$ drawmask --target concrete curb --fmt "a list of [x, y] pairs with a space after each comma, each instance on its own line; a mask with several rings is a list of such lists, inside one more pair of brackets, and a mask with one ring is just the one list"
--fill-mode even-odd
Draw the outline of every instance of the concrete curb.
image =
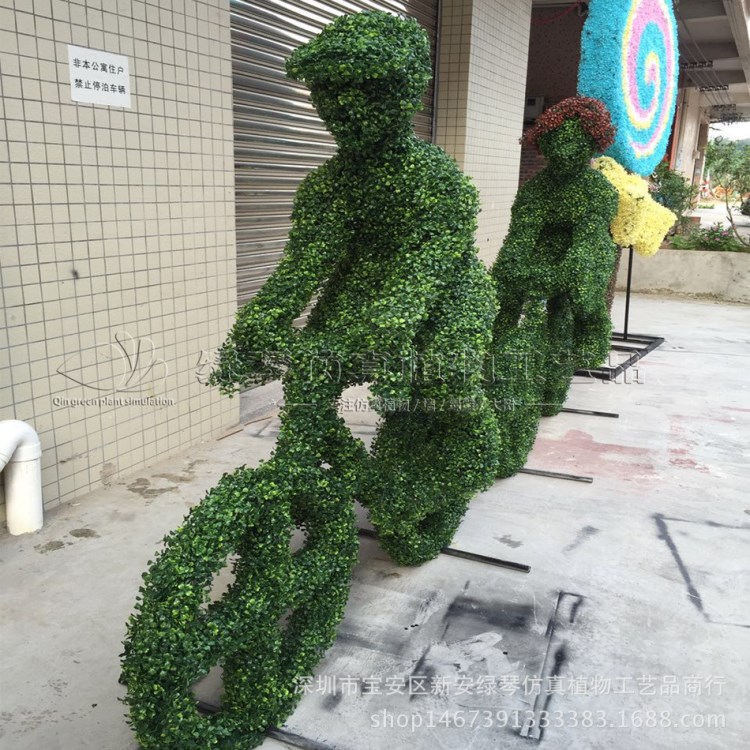
[[[655, 293], [660, 292], [708, 297], [726, 301], [750, 303], [750, 253], [662, 249], [654, 256], [647, 258], [634, 254], [632, 285], [632, 291]], [[626, 289], [628, 260], [624, 258], [619, 270], [617, 281], [617, 290]]]

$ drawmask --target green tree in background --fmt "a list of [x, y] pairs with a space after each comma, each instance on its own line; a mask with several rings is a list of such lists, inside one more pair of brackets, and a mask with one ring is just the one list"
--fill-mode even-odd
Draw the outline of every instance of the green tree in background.
[[750, 145], [743, 143], [732, 141], [719, 137], [709, 143], [706, 150], [706, 170], [710, 173], [712, 185], [723, 187], [727, 218], [738, 241], [747, 246], [750, 242], [738, 232], [732, 209], [737, 203], [741, 202], [746, 194], [750, 193]]
[[677, 216], [677, 222], [671, 231], [675, 231], [675, 228], [680, 229], [686, 222], [685, 214], [691, 209], [698, 192], [698, 188], [690, 183], [682, 174], [669, 168], [668, 163], [664, 161], [657, 166], [652, 176], [651, 180], [655, 188], [653, 195], [654, 200], [664, 206]]

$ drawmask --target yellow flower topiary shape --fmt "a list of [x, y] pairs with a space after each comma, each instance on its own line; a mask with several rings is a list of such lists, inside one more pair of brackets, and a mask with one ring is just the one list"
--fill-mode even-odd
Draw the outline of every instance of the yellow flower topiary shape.
[[610, 227], [614, 241], [621, 246], [632, 246], [641, 256], [650, 256], [656, 253], [668, 231], [674, 224], [677, 218], [671, 211], [656, 202], [649, 194], [647, 181], [637, 175], [630, 173], [616, 161], [609, 157], [600, 157], [593, 162], [593, 166], [602, 172], [616, 189], [619, 195], [619, 205], [618, 212]]

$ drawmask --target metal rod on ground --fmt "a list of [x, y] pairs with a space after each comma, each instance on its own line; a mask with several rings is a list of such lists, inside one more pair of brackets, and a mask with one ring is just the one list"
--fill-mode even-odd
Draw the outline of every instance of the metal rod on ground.
[[619, 414], [617, 413], [599, 411], [593, 410], [580, 409], [574, 408], [564, 407], [560, 410], [563, 412], [593, 416], [596, 416], [614, 418], [619, 418]]
[[305, 750], [333, 750], [332, 746], [283, 730], [275, 728], [269, 728], [266, 732], [266, 736], [277, 740], [287, 745]]
[[631, 293], [633, 260], [634, 254], [632, 245], [629, 249], [628, 268], [626, 291], [625, 314], [624, 323], [623, 340], [628, 341], [629, 314]]
[[586, 483], [593, 483], [593, 478], [589, 477], [558, 472], [532, 469], [527, 468], [523, 468], [519, 469], [518, 473], [521, 473], [538, 476], [561, 479]]
[[[475, 553], [448, 547], [441, 548], [441, 554], [452, 556], [468, 560], [510, 569], [520, 572], [528, 573], [531, 569], [529, 565], [504, 560]], [[359, 528], [358, 532], [360, 536], [377, 539], [377, 532], [370, 529]]]

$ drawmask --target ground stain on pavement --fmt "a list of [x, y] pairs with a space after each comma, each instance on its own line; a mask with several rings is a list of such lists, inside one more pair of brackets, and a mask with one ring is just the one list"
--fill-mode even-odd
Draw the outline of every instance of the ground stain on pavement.
[[333, 711], [338, 705], [344, 697], [343, 692], [335, 692], [337, 693], [330, 694], [324, 699], [323, 704], [323, 708], [327, 711]]
[[[477, 599], [462, 593], [454, 597], [444, 612], [442, 620], [444, 628], [439, 640], [460, 640], [486, 630], [488, 625], [493, 632], [504, 631], [520, 631], [528, 629], [530, 621], [536, 618], [535, 607], [529, 604], [515, 604], [499, 598], [494, 601]], [[447, 635], [449, 628], [451, 632], [449, 639]]]
[[145, 498], [153, 498], [169, 492], [174, 492], [178, 489], [177, 486], [161, 487], [163, 488], [152, 487], [149, 479], [141, 477], [127, 485], [128, 490], [132, 492], [140, 495]]
[[592, 526], [586, 526], [579, 530], [574, 541], [563, 549], [563, 552], [569, 552], [582, 544], [582, 543], [601, 531], [597, 528]]
[[51, 687], [57, 695], [62, 695], [64, 690], [69, 684], [63, 680], [57, 679], [52, 680], [48, 681], [47, 685]]
[[613, 478], [628, 482], [651, 483], [657, 477], [653, 461], [653, 451], [649, 448], [612, 443], [598, 442], [589, 434], [580, 430], [569, 430], [561, 438], [552, 438], [538, 437], [535, 443], [533, 456], [543, 461], [541, 468], [565, 466], [567, 471], [585, 472], [596, 466], [596, 476]]
[[57, 540], [47, 542], [47, 543], [43, 545], [37, 545], [33, 548], [39, 553], [44, 554], [64, 548], [65, 544], [64, 542]]
[[507, 534], [502, 537], [496, 536], [495, 535], [494, 539], [503, 544], [512, 548], [516, 548], [522, 546], [523, 542], [514, 539], [509, 535]]
[[112, 482], [112, 477], [116, 474], [117, 470], [117, 465], [111, 462], [108, 462], [103, 465], [100, 471], [100, 477], [102, 482], [105, 487], [111, 486]]
[[18, 729], [12, 734], [24, 734], [50, 723], [58, 723], [59, 719], [56, 718], [58, 712], [52, 709], [48, 709], [36, 712], [24, 709], [18, 712], [18, 714], [12, 717], [18, 725]]
[[79, 529], [74, 529], [69, 532], [71, 536], [79, 538], [98, 538], [99, 534], [95, 530], [87, 528], [77, 528]]
[[202, 459], [195, 459], [197, 460], [190, 461], [181, 474], [168, 473], [168, 472], [156, 474], [153, 476], [173, 482], [176, 484], [180, 484], [192, 481], [195, 477], [195, 465], [202, 463], [206, 463], [206, 461]]
[[180, 484], [187, 483], [195, 479], [195, 467], [199, 464], [207, 462], [203, 459], [195, 459], [188, 463], [182, 473], [178, 474], [167, 472], [160, 473], [152, 475], [154, 478], [163, 479], [173, 483], [169, 486], [165, 487], [157, 487], [153, 486], [151, 480], [145, 477], [140, 477], [127, 484], [128, 490], [145, 498], [153, 498], [169, 492], [177, 492]]
[[114, 522], [129, 522], [134, 521], [137, 517], [136, 513], [130, 511], [124, 512], [116, 508], [108, 514], [108, 520]]
[[692, 456], [692, 452], [698, 444], [696, 440], [690, 439], [688, 431], [683, 422], [683, 418], [678, 415], [671, 417], [670, 432], [670, 438], [671, 444], [668, 450], [670, 465], [682, 468], [693, 469], [705, 474], [709, 474], [710, 470], [706, 465], [698, 463]]

